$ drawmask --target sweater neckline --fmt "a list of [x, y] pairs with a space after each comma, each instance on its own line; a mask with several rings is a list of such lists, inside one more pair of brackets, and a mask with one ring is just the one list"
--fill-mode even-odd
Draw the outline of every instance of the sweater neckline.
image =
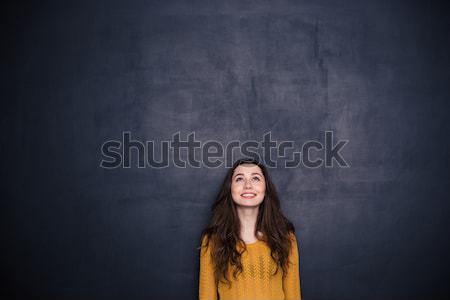
[[256, 241], [249, 243], [245, 243], [246, 246], [252, 246], [257, 244], [262, 241], [260, 240], [256, 240]]

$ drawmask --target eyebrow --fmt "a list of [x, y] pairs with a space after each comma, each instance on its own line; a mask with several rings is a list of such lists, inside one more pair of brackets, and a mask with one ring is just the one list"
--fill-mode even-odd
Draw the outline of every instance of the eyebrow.
[[[251, 175], [257, 175], [262, 176], [260, 173], [251, 173]], [[241, 173], [237, 173], [239, 174], [236, 174], [232, 177], [235, 177], [239, 175], [245, 175]]]

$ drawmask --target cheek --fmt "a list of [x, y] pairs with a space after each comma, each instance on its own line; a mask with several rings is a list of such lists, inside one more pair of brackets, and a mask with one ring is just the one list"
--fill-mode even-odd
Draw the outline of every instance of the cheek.
[[260, 192], [264, 194], [265, 194], [266, 189], [265, 184], [261, 184], [263, 185], [260, 187]]
[[231, 192], [232, 194], [236, 194], [238, 191], [239, 190], [237, 186], [233, 184], [231, 186]]

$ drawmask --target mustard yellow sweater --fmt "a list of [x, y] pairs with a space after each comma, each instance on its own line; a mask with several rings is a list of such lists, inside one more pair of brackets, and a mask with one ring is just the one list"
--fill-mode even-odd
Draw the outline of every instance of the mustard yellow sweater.
[[[200, 254], [199, 295], [199, 300], [301, 300], [299, 265], [299, 257], [296, 237], [292, 233], [291, 238], [293, 241], [289, 259], [290, 263], [286, 278], [282, 279], [282, 269], [280, 266], [276, 276], [270, 276], [275, 272], [276, 264], [270, 256], [270, 249], [264, 241], [258, 241], [250, 244], [246, 244], [247, 250], [242, 254], [241, 259], [243, 268], [243, 272], [238, 274], [236, 279], [233, 277], [231, 268], [228, 269], [228, 277], [231, 282], [231, 287], [222, 282], [216, 283], [214, 279], [214, 268], [211, 256], [210, 247], [205, 247], [206, 238], [203, 239]], [[242, 245], [238, 244], [236, 249], [243, 249]]]

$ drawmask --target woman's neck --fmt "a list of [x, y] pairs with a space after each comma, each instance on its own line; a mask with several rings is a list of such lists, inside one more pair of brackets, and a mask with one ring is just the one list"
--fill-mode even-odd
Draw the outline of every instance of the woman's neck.
[[255, 232], [255, 228], [258, 215], [259, 207], [260, 206], [254, 207], [244, 207], [240, 206], [235, 209], [237, 209], [237, 213], [240, 221], [241, 229], [241, 238], [246, 242], [252, 242], [256, 239]]

